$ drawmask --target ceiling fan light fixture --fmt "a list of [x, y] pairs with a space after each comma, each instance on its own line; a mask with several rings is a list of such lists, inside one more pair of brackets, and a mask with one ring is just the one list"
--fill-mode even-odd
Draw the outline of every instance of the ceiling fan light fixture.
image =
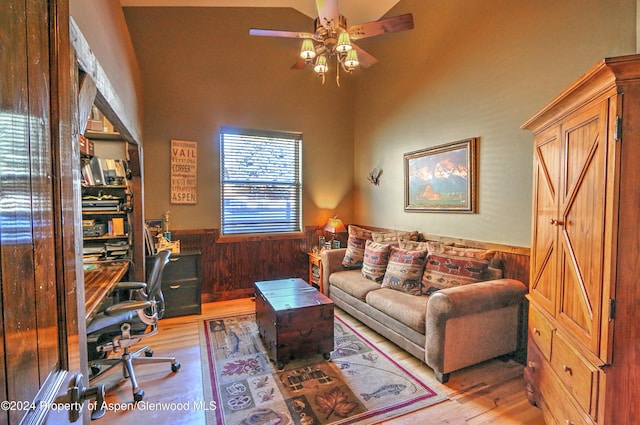
[[315, 48], [311, 39], [305, 39], [302, 44], [300, 55], [301, 58], [305, 60], [312, 60], [316, 55]]
[[348, 33], [346, 32], [347, 31], [340, 33], [337, 44], [335, 48], [335, 50], [339, 53], [346, 53], [353, 49], [352, 48], [352, 47]]
[[355, 49], [352, 49], [348, 51], [344, 62], [344, 66], [350, 71], [358, 67], [359, 66], [359, 62], [357, 52]]
[[323, 74], [327, 72], [328, 70], [327, 59], [325, 55], [321, 55], [317, 57], [315, 66], [314, 67], [314, 71], [319, 74]]

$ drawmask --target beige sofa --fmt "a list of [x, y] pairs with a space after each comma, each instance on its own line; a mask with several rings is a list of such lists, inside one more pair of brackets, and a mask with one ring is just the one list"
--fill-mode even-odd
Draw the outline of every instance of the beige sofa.
[[490, 266], [486, 275], [490, 280], [437, 290], [430, 295], [414, 295], [390, 288], [363, 277], [360, 269], [348, 269], [342, 264], [346, 248], [323, 251], [321, 255], [323, 271], [323, 291], [334, 301], [335, 305], [431, 367], [440, 382], [448, 382], [450, 372], [493, 358], [511, 354], [517, 349], [520, 313], [527, 288], [522, 282], [512, 279], [502, 279], [502, 270]]

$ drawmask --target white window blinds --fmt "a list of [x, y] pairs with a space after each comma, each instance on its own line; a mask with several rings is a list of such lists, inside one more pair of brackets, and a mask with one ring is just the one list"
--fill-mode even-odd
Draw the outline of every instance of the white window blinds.
[[302, 134], [296, 133], [250, 130], [227, 127], [223, 127], [220, 132], [221, 156], [221, 208], [222, 234], [297, 232], [301, 230], [301, 148]]

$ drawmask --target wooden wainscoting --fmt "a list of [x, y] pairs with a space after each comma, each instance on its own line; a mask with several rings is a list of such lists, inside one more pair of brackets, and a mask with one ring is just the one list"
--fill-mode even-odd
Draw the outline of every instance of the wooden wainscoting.
[[172, 230], [172, 239], [180, 240], [181, 250], [196, 249], [201, 251], [202, 302], [208, 302], [242, 298], [254, 295], [253, 284], [257, 281], [295, 277], [308, 280], [308, 259], [307, 252], [317, 243], [318, 237], [322, 232], [315, 227], [308, 227], [303, 233], [297, 234], [258, 236], [220, 236], [220, 229]]
[[[253, 282], [258, 281], [291, 277], [308, 278], [308, 261], [307, 252], [317, 244], [318, 238], [322, 234], [330, 240], [331, 235], [315, 227], [307, 227], [303, 233], [296, 234], [259, 236], [221, 236], [219, 229], [206, 229], [172, 230], [173, 239], [180, 240], [182, 250], [197, 249], [201, 251], [202, 302], [207, 302], [236, 299], [253, 295]], [[497, 258], [503, 259], [505, 266], [505, 277], [520, 280], [528, 286], [529, 274], [529, 248], [519, 247], [427, 234], [422, 234], [422, 239], [435, 240], [478, 248], [495, 249]], [[341, 234], [339, 240], [346, 247], [347, 234]], [[389, 229], [360, 225], [368, 228], [381, 231]]]

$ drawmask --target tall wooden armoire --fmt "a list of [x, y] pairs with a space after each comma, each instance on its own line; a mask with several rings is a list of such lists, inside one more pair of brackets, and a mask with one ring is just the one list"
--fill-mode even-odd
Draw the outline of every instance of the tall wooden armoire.
[[548, 424], [578, 425], [583, 424], [631, 425], [640, 422], [640, 287], [640, 55], [603, 59], [521, 127], [534, 132], [533, 213], [528, 337], [529, 345], [525, 375], [529, 400], [540, 407]]

